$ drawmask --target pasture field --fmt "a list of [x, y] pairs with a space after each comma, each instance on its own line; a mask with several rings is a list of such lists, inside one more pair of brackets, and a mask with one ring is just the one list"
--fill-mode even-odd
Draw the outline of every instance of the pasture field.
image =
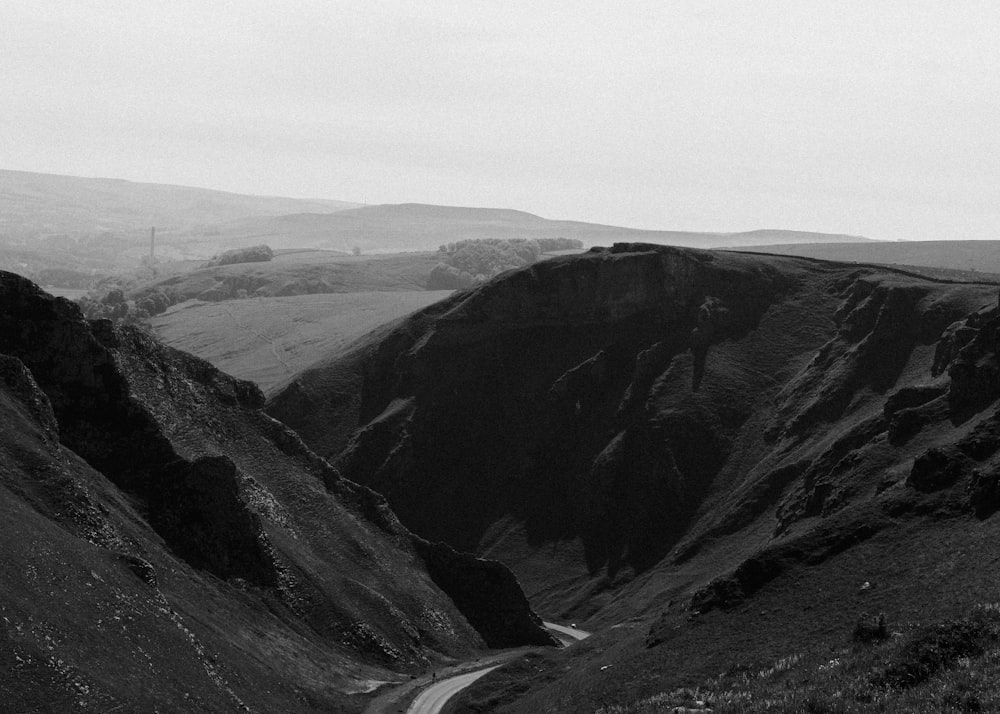
[[155, 334], [164, 343], [206, 359], [220, 369], [234, 376], [256, 382], [268, 396], [286, 385], [296, 373], [319, 360], [337, 352], [358, 338], [380, 325], [412, 313], [449, 295], [450, 291], [401, 291], [334, 293], [234, 300], [211, 303], [188, 301], [174, 306], [151, 321]]

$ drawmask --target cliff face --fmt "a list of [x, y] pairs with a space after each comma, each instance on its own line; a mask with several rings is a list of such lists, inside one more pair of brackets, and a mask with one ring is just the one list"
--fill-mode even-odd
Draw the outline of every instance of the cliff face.
[[[284, 711], [351, 709], [349, 696], [445, 653], [463, 653], [497, 637], [493, 628], [480, 635], [433, 579], [411, 536], [377, 494], [345, 479], [284, 426], [259, 411], [264, 399], [255, 386], [230, 378], [200, 360], [162, 346], [141, 332], [85, 321], [72, 303], [49, 296], [19, 276], [0, 272], [0, 457], [3, 461], [0, 501], [6, 524], [0, 556], [4, 587], [0, 602], [14, 675], [0, 682], [0, 694], [51, 703], [76, 695], [90, 708], [104, 707]], [[509, 637], [511, 644], [538, 638], [535, 620], [516, 585], [510, 605], [522, 634]], [[141, 691], [128, 683], [143, 679]]]
[[[480, 289], [435, 306], [341, 362], [312, 370], [272, 403], [268, 410], [337, 462], [345, 473], [385, 493], [405, 523], [427, 538], [445, 540], [460, 549], [475, 549], [493, 524], [510, 515], [526, 524], [529, 541], [582, 537], [591, 569], [623, 562], [648, 563], [668, 549], [683, 527], [677, 520], [699, 502], [720, 462], [702, 462], [703, 446], [724, 446], [715, 415], [646, 414], [645, 405], [657, 379], [676, 359], [694, 364], [686, 389], [697, 389], [715, 344], [748, 333], [774, 300], [791, 290], [796, 280], [773, 267], [750, 260], [661, 247], [623, 245], [570, 259], [549, 261], [501, 278]], [[723, 417], [731, 429], [743, 417], [735, 408]], [[621, 480], [637, 479], [649, 488], [630, 488]], [[358, 428], [348, 442], [342, 436]]]
[[[440, 303], [358, 347], [355, 353], [309, 370], [267, 407], [346, 473], [384, 493], [404, 523], [420, 535], [511, 563], [535, 602], [554, 613], [594, 614], [615, 595], [616, 618], [682, 592], [687, 599], [718, 578], [718, 593], [750, 593], [786, 568], [775, 563], [829, 558], [880, 531], [893, 517], [873, 515], [884, 497], [910, 503], [909, 471], [938, 473], [940, 456], [914, 467], [929, 446], [959, 442], [986, 417], [982, 410], [997, 398], [993, 326], [994, 286], [937, 283], [891, 269], [628, 244], [537, 264]], [[993, 504], [995, 486], [962, 461], [942, 481], [960, 485], [973, 478], [982, 503]], [[699, 609], [724, 600], [705, 591], [695, 597]]]

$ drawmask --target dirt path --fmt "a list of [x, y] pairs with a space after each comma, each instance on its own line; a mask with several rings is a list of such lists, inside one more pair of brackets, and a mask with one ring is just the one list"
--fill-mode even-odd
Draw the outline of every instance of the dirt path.
[[279, 348], [275, 340], [253, 329], [239, 320], [231, 309], [220, 301], [220, 305], [230, 317], [235, 325], [244, 331], [248, 332], [269, 345], [271, 352], [275, 359], [285, 370], [290, 376], [295, 373], [292, 367], [279, 353]]

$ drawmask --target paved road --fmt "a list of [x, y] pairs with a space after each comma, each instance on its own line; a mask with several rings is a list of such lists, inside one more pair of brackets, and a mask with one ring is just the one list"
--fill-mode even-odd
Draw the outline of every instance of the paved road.
[[583, 640], [590, 636], [590, 633], [571, 626], [564, 626], [549, 622], [543, 622], [544, 626], [555, 634], [558, 639], [567, 647], [577, 641]]
[[407, 714], [439, 714], [447, 701], [459, 692], [490, 672], [502, 666], [498, 664], [483, 669], [449, 678], [437, 683], [426, 689], [417, 697], [407, 710]]
[[[424, 690], [414, 701], [407, 710], [407, 714], [439, 714], [447, 702], [454, 696], [480, 678], [503, 665], [495, 664], [484, 668], [445, 679]], [[561, 642], [566, 646], [589, 637], [591, 633], [569, 626], [564, 626], [549, 622], [544, 622], [545, 627], [554, 633]]]

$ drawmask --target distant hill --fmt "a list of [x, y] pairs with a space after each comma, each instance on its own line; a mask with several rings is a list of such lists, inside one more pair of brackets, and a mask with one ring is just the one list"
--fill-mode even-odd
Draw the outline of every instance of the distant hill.
[[391, 252], [434, 249], [443, 244], [465, 239], [504, 238], [576, 238], [588, 245], [609, 245], [616, 242], [642, 242], [694, 247], [737, 247], [770, 243], [813, 243], [870, 242], [866, 238], [847, 235], [778, 230], [762, 230], [732, 233], [645, 230], [564, 220], [550, 220], [530, 213], [507, 209], [455, 207], [420, 204], [388, 204], [359, 207], [326, 214], [311, 213], [234, 221], [220, 229], [219, 238], [229, 243], [237, 239], [247, 244], [266, 243], [275, 247], [296, 246], [345, 250], [356, 246], [365, 251]]
[[779, 230], [721, 233], [644, 230], [564, 220], [551, 220], [518, 210], [409, 204], [367, 206], [335, 200], [246, 195], [193, 187], [1, 170], [0, 175], [0, 266], [51, 287], [86, 288], [104, 276], [135, 270], [149, 254], [149, 228], [156, 226], [156, 258], [160, 261], [203, 260], [228, 249], [267, 243], [273, 249], [317, 249], [372, 253], [433, 250], [442, 244], [478, 238], [574, 238], [589, 247], [630, 241], [708, 248], [729, 248], [768, 244], [860, 243], [870, 241], [856, 236]]
[[0, 238], [39, 237], [59, 234], [78, 235], [142, 231], [144, 235], [152, 225], [164, 233], [194, 230], [254, 216], [269, 216], [297, 213], [328, 213], [360, 205], [341, 201], [246, 195], [207, 189], [172, 185], [134, 182], [117, 179], [76, 177], [5, 170], [0, 170]]
[[734, 249], [837, 261], [937, 268], [985, 273], [1000, 273], [1000, 241], [922, 241], [882, 242], [868, 241], [851, 243], [824, 243], [742, 246]]

